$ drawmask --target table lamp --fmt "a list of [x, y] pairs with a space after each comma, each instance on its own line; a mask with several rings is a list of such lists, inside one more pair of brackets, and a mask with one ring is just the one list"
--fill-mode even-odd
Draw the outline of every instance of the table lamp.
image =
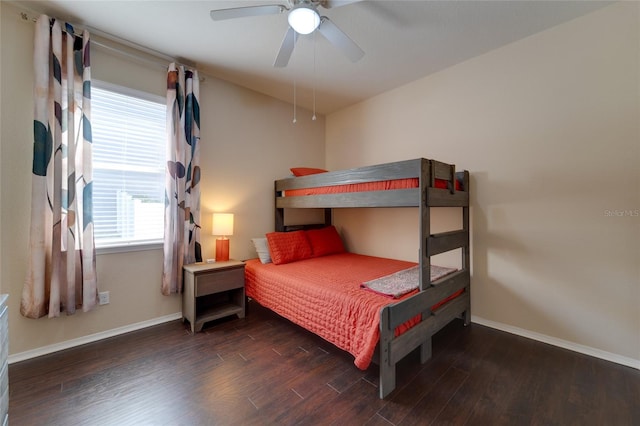
[[234, 217], [232, 213], [214, 213], [212, 219], [212, 235], [221, 236], [216, 239], [215, 261], [229, 261], [229, 239], [226, 237], [233, 235], [233, 227]]

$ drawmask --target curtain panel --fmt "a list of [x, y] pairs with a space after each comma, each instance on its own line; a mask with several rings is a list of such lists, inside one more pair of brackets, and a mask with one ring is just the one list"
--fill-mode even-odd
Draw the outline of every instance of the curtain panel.
[[80, 36], [75, 36], [73, 27], [43, 15], [36, 22], [34, 50], [34, 105], [31, 222], [29, 246], [29, 266], [21, 301], [21, 314], [32, 319], [44, 316], [57, 317], [63, 310], [72, 315], [78, 308], [88, 312], [98, 304], [92, 209], [92, 141], [90, 119], [91, 78], [90, 65], [90, 39], [87, 30]]
[[167, 295], [182, 292], [182, 265], [202, 261], [200, 238], [200, 182], [201, 170], [199, 165], [200, 159], [200, 118], [199, 95], [199, 78], [196, 70], [185, 70], [183, 66], [177, 67], [175, 63], [170, 63], [167, 76], [167, 162], [165, 186], [164, 253], [163, 271], [161, 293]]

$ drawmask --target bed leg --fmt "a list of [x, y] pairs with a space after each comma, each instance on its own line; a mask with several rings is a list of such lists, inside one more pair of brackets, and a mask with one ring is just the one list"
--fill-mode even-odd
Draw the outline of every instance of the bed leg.
[[432, 341], [430, 336], [420, 347], [420, 362], [424, 364], [425, 363], [431, 358], [432, 354]]
[[463, 314], [464, 326], [468, 326], [471, 322], [471, 310], [470, 303], [469, 288], [467, 287], [465, 291], [466, 305], [466, 309]]
[[379, 391], [379, 395], [380, 399], [383, 399], [390, 393], [394, 390], [396, 385], [395, 370], [395, 365], [389, 365], [381, 361], [380, 368]]
[[396, 383], [396, 373], [395, 362], [393, 362], [391, 354], [391, 345], [394, 335], [394, 330], [390, 328], [389, 313], [389, 307], [387, 306], [381, 310], [380, 317], [380, 339], [379, 343], [380, 347], [380, 360], [379, 395], [380, 399], [383, 399], [395, 389]]

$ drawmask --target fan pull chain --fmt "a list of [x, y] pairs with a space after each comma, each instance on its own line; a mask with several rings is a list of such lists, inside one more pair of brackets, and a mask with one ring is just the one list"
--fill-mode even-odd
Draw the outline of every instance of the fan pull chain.
[[[294, 125], [297, 121], [297, 111], [296, 107], [297, 99], [297, 81], [295, 69], [295, 62], [291, 68], [294, 69], [293, 88], [293, 121]], [[295, 46], [297, 39], [297, 32], [294, 32], [294, 46]]]
[[293, 93], [293, 122], [294, 124], [297, 122], [296, 113], [296, 97], [297, 93], [296, 82], [296, 78], [294, 74]]
[[314, 31], [314, 35], [313, 40], [314, 44], [313, 51], [313, 113], [312, 120], [316, 122], [316, 82], [317, 78], [316, 65], [316, 47], [317, 35], [317, 31]]

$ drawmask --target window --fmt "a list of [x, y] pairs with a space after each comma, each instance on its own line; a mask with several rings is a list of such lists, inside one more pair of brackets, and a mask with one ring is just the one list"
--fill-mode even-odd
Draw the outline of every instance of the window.
[[93, 178], [94, 235], [97, 248], [132, 246], [162, 242], [164, 229], [164, 192], [166, 153], [166, 108], [164, 98], [94, 81], [92, 96]]

